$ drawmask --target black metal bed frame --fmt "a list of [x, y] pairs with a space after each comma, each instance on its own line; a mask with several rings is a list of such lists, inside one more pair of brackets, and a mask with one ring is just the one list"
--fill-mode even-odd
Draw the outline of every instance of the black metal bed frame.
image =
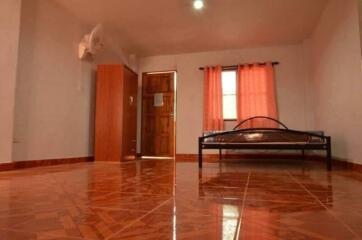
[[[238, 149], [242, 150], [245, 149], [281, 150], [302, 150], [303, 156], [305, 150], [326, 150], [326, 165], [329, 172], [332, 168], [331, 143], [331, 136], [326, 136], [321, 132], [310, 132], [287, 129], [286, 125], [275, 119], [268, 117], [260, 116], [256, 116], [242, 121], [231, 131], [226, 131], [215, 133], [210, 134], [199, 137], [199, 168], [202, 168], [203, 158], [203, 149], [219, 149], [219, 155], [221, 158], [221, 149]], [[206, 139], [225, 135], [230, 134], [236, 134], [252, 132], [256, 132], [259, 131], [261, 132], [266, 131], [273, 131], [277, 132], [298, 134], [303, 135], [307, 135], [311, 137], [319, 138], [321, 140], [320, 143], [312, 143], [306, 142], [302, 143], [284, 142], [285, 143], [277, 142], [266, 142], [260, 143], [256, 142], [250, 143], [239, 143], [231, 142], [233, 143], [221, 142], [205, 142]], [[240, 127], [247, 122], [251, 121], [257, 119], [267, 119], [276, 122], [284, 128], [249, 128], [241, 129]]]

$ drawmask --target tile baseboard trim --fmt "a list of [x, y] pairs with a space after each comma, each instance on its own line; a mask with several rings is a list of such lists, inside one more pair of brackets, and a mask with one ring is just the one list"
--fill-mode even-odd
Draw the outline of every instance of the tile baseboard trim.
[[0, 171], [6, 171], [23, 169], [30, 168], [46, 166], [60, 165], [63, 164], [71, 164], [75, 163], [88, 162], [94, 161], [94, 157], [80, 157], [76, 158], [72, 158], [56, 159], [34, 160], [24, 161], [19, 161], [7, 163], [0, 163]]
[[351, 160], [335, 157], [333, 159], [333, 164], [344, 167], [344, 168], [348, 169], [362, 173], [362, 164], [355, 163], [350, 161]]
[[[223, 160], [240, 160], [261, 159], [300, 159], [302, 155], [298, 154], [281, 154], [277, 153], [273, 154], [269, 153], [256, 153], [234, 154], [228, 154], [228, 153], [222, 155]], [[198, 154], [176, 154], [176, 161], [185, 162], [189, 162], [198, 161]], [[215, 162], [219, 161], [219, 154], [203, 154], [203, 160], [206, 162]], [[313, 155], [309, 155], [305, 154], [305, 159], [311, 158], [312, 156]], [[318, 157], [322, 160], [324, 158], [321, 156]], [[317, 155], [313, 157], [319, 156]]]
[[[285, 159], [297, 160], [301, 160], [302, 157], [301, 154], [281, 154], [275, 153], [277, 154], [257, 153], [247, 153], [245, 154], [223, 154], [222, 156], [223, 160], [231, 161], [234, 160], [241, 160], [264, 159], [280, 159], [287, 160]], [[341, 158], [333, 157], [333, 165], [345, 168], [362, 173], [362, 164], [354, 163], [346, 159]], [[193, 162], [198, 161], [198, 154], [176, 154], [176, 162]], [[304, 160], [310, 161], [325, 162], [325, 156], [316, 154], [306, 154]], [[203, 161], [205, 162], [214, 163], [219, 161], [219, 154], [203, 154]]]

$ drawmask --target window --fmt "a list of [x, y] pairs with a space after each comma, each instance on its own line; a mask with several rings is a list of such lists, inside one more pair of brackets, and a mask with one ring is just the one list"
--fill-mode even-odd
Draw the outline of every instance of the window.
[[232, 71], [228, 70], [230, 71], [223, 71], [222, 74], [222, 83], [223, 103], [223, 115], [224, 119], [229, 120], [234, 120], [237, 118], [236, 107], [236, 75], [237, 77], [236, 71]]

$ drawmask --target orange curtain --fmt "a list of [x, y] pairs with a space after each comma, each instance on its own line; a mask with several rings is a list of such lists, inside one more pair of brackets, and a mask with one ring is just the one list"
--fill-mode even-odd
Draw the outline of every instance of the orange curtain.
[[203, 127], [204, 131], [208, 131], [223, 130], [224, 128], [223, 114], [222, 93], [222, 84], [221, 80], [222, 66], [217, 66], [215, 67], [206, 67], [204, 71], [204, 118]]
[[[237, 113], [238, 121], [244, 120], [251, 117], [258, 116], [265, 116], [278, 119], [278, 114], [276, 100], [276, 96], [274, 76], [274, 69], [272, 63], [268, 63], [265, 65], [258, 65], [256, 64], [251, 66], [247, 65], [238, 67], [237, 94]], [[247, 122], [243, 127], [250, 128], [273, 128], [278, 127], [278, 123], [268, 120], [257, 119], [252, 121]]]

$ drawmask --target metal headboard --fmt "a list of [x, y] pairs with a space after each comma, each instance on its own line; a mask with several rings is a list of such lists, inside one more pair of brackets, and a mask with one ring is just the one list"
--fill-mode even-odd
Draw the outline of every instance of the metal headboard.
[[233, 130], [237, 130], [240, 126], [249, 121], [251, 121], [257, 119], [267, 119], [277, 123], [281, 126], [286, 129], [288, 129], [288, 127], [286, 125], [279, 121], [273, 118], [264, 116], [256, 116], [249, 118], [242, 121], [233, 128]]

